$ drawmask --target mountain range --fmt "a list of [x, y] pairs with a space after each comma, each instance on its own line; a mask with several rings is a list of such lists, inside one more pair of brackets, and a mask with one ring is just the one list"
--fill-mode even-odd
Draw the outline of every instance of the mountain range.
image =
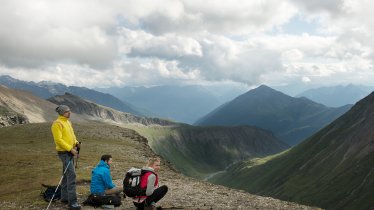
[[233, 86], [207, 86], [189, 85], [183, 86], [173, 85], [167, 86], [139, 87], [106, 88], [96, 89], [99, 91], [111, 94], [124, 101], [127, 101], [139, 108], [144, 108], [144, 110], [148, 110], [148, 113], [153, 113], [154, 116], [172, 119], [176, 121], [191, 124], [199, 118], [224, 103], [231, 100], [240, 94], [246, 92], [241, 88]]
[[358, 101], [365, 97], [373, 91], [374, 91], [374, 87], [350, 84], [350, 85], [343, 86], [343, 85], [327, 87], [321, 87], [307, 90], [303, 92], [296, 95], [296, 97], [305, 97], [316, 102], [323, 104], [330, 107], [338, 107], [349, 104], [354, 104]]
[[373, 209], [374, 205], [373, 195], [374, 191], [374, 92], [361, 100], [346, 113], [305, 141], [287, 151], [263, 160], [247, 160], [233, 166], [224, 173], [215, 176], [211, 181], [233, 187], [246, 190], [253, 193], [294, 201], [309, 205], [316, 205], [328, 209]]
[[239, 96], [233, 100], [219, 107], [196, 122], [195, 125], [205, 126], [206, 125], [222, 125], [226, 126], [247, 125], [255, 126], [272, 131], [279, 139], [290, 145], [295, 145], [297, 144], [337, 118], [347, 111], [352, 105], [348, 105], [337, 108], [331, 108], [314, 102], [306, 98], [295, 98], [282, 93], [264, 85], [263, 85]]
[[9, 76], [5, 75], [6, 76], [0, 76], [0, 83], [6, 86], [11, 88], [29, 91], [35, 95], [45, 99], [52, 97], [56, 95], [62, 95], [67, 92], [81, 97], [94, 102], [123, 112], [126, 112], [137, 115], [142, 116], [145, 115], [135, 107], [129, 103], [122, 101], [115, 97], [109, 94], [104, 93], [91, 89], [83, 87], [70, 86], [66, 86], [62, 84], [47, 81], [37, 82], [39, 83], [32, 82], [28, 82], [20, 80], [15, 79]]

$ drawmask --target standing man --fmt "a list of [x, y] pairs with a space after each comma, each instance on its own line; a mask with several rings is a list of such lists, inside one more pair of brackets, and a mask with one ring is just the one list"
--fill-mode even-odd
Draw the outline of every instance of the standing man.
[[72, 125], [69, 120], [71, 112], [69, 107], [65, 105], [59, 105], [56, 109], [56, 111], [59, 115], [57, 119], [53, 123], [51, 128], [53, 136], [56, 146], [57, 153], [63, 164], [63, 173], [67, 167], [67, 169], [61, 183], [61, 202], [68, 204], [69, 210], [80, 210], [81, 208], [77, 201], [76, 188], [76, 175], [74, 167], [74, 159], [73, 157], [78, 155], [78, 151], [77, 148], [80, 147], [80, 143], [76, 139]]
[[110, 166], [112, 162], [112, 156], [110, 155], [102, 155], [101, 159], [97, 166], [92, 170], [92, 175], [90, 188], [91, 194], [94, 194], [98, 196], [105, 195], [109, 195], [118, 194], [122, 192], [123, 191], [122, 187], [117, 187], [113, 184], [110, 172]]
[[146, 172], [141, 176], [140, 184], [140, 188], [145, 190], [145, 196], [138, 196], [134, 198], [133, 202], [137, 209], [139, 210], [148, 209], [152, 210], [156, 209], [156, 203], [163, 198], [166, 194], [169, 188], [165, 185], [159, 187], [158, 178], [158, 173], [160, 169], [161, 160], [157, 157], [153, 157], [155, 158], [149, 158], [148, 163], [147, 161], [147, 166], [146, 166], [141, 169]]

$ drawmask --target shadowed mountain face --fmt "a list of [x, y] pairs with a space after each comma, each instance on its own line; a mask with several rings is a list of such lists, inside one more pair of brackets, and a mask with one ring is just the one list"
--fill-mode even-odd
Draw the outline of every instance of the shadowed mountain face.
[[6, 86], [11, 88], [24, 90], [32, 92], [36, 96], [46, 99], [54, 96], [55, 95], [62, 95], [66, 92], [73, 94], [102, 105], [110, 107], [123, 112], [126, 112], [138, 115], [142, 115], [143, 114], [134, 107], [128, 103], [124, 102], [113, 96], [109, 94], [103, 93], [90, 89], [83, 87], [70, 86], [68, 87], [62, 84], [55, 83], [51, 82], [41, 82], [37, 83], [33, 82], [27, 82], [15, 79], [9, 76], [0, 76], [0, 83]]
[[271, 130], [280, 139], [290, 145], [295, 145], [311, 135], [344, 113], [351, 107], [347, 106], [336, 108], [330, 108], [320, 104], [316, 103], [305, 98], [294, 98], [263, 85], [236, 98], [230, 102], [221, 106], [195, 123], [197, 125], [253, 125], [261, 128]]
[[[351, 110], [301, 144], [263, 164], [255, 166], [249, 162], [243, 162], [231, 168], [230, 173], [215, 177], [213, 182], [222, 183], [234, 187], [246, 190], [253, 193], [319, 206], [330, 209], [371, 209], [374, 205], [373, 195], [374, 191], [374, 92], [353, 106]], [[234, 175], [236, 182], [231, 182]]]
[[67, 93], [64, 95], [60, 95], [47, 99], [51, 102], [55, 104], [63, 104], [69, 106], [73, 112], [83, 115], [92, 120], [104, 121], [123, 124], [132, 123], [146, 125], [176, 125], [176, 123], [169, 121], [156, 118], [139, 117], [128, 113], [121, 112], [111, 108], [99, 105], [90, 101], [85, 100], [77, 96]]
[[331, 107], [337, 107], [342, 106], [348, 104], [354, 104], [366, 96], [372, 91], [374, 90], [374, 87], [365, 86], [351, 85], [343, 86], [324, 87], [313, 89], [308, 90], [301, 93], [296, 96], [299, 97], [305, 97], [310, 99], [314, 101], [325, 105]]
[[183, 125], [185, 126], [171, 127], [139, 128], [135, 128], [138, 132], [147, 137], [150, 145], [153, 150], [164, 157], [185, 174], [196, 177], [203, 178], [212, 173], [223, 170], [230, 165], [234, 163], [250, 157], [262, 157], [282, 151], [287, 149], [287, 145], [276, 138], [271, 132], [254, 127], [248, 126], [227, 127], [219, 126], [202, 127]]

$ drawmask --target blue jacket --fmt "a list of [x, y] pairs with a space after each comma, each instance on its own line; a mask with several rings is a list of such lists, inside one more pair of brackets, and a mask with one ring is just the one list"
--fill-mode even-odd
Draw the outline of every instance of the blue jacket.
[[112, 181], [112, 179], [110, 173], [110, 168], [108, 164], [104, 161], [100, 160], [99, 164], [92, 171], [92, 176], [91, 181], [90, 190], [92, 194], [101, 194], [105, 193], [105, 190], [114, 188], [115, 186]]

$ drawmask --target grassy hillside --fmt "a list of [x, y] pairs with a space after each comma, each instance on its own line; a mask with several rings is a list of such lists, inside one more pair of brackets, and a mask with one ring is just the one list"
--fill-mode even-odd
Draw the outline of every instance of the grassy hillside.
[[374, 205], [373, 195], [374, 190], [374, 92], [354, 106], [351, 110], [328, 126], [323, 129], [301, 144], [284, 153], [264, 161], [264, 164], [255, 164], [259, 161], [250, 161], [242, 162], [230, 168], [228, 173], [218, 175], [210, 181], [245, 190], [254, 193], [302, 203], [310, 205], [314, 205], [329, 209], [371, 209]]
[[[0, 150], [1, 156], [0, 163], [3, 171], [0, 175], [1, 190], [0, 193], [0, 201], [4, 201], [11, 200], [17, 203], [29, 203], [32, 205], [45, 205], [44, 201], [40, 200], [39, 193], [41, 189], [40, 184], [43, 183], [52, 185], [57, 184], [61, 176], [61, 163], [54, 148], [55, 146], [50, 130], [50, 123], [40, 123], [1, 128], [0, 131]], [[112, 169], [112, 174], [117, 174], [114, 178], [119, 179], [118, 174], [123, 174], [125, 169], [135, 166], [139, 167], [143, 165], [146, 157], [154, 154], [149, 148], [145, 139], [138, 135], [132, 130], [102, 124], [90, 123], [88, 124], [75, 124], [75, 130], [78, 138], [82, 143], [77, 173], [78, 181], [82, 183], [86, 180], [90, 180], [91, 172], [92, 168], [97, 164], [102, 154], [109, 153], [113, 155], [114, 159], [114, 165]], [[86, 194], [90, 187], [83, 185], [79, 185], [78, 190], [79, 194]]]
[[153, 150], [175, 165], [182, 173], [192, 176], [202, 178], [212, 173], [225, 169], [228, 165], [250, 157], [261, 157], [279, 152], [288, 147], [275, 138], [270, 132], [260, 129], [248, 126], [228, 127], [215, 126], [207, 127], [202, 127], [183, 125], [185, 126], [163, 127], [146, 127], [132, 126], [131, 128], [136, 130], [149, 140], [149, 144]]

